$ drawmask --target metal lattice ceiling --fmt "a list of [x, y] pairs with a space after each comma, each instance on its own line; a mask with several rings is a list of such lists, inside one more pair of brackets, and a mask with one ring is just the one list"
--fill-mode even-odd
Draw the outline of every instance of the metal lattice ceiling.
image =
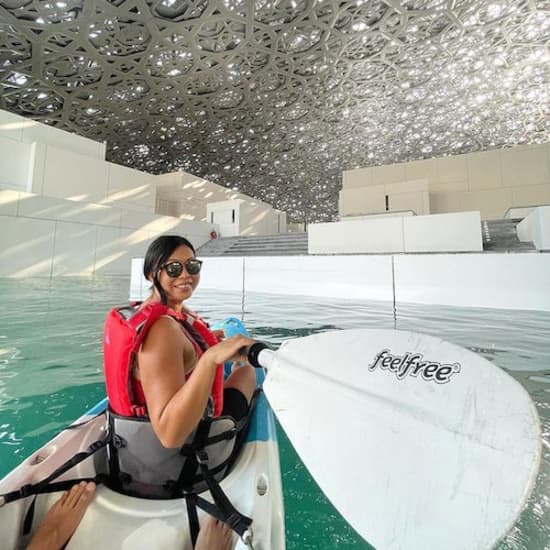
[[91, 138], [108, 142], [108, 160], [154, 173], [182, 169], [266, 201], [287, 212], [292, 221], [333, 219], [343, 169], [482, 150], [496, 147], [548, 141], [550, 0], [0, 0], [0, 107]]

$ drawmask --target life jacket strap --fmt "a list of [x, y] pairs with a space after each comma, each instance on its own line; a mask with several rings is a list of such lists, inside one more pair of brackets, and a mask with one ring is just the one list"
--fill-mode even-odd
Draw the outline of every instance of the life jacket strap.
[[147, 410], [145, 406], [141, 405], [132, 405], [132, 409], [135, 416], [139, 417], [143, 417], [147, 416]]

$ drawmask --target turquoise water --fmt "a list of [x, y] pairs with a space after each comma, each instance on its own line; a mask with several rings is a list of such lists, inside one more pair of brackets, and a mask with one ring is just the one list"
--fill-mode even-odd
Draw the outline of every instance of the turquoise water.
[[[129, 284], [127, 280], [18, 280], [0, 279], [0, 300], [4, 307], [0, 327], [0, 478], [104, 395], [101, 366], [101, 334], [103, 318], [110, 306], [126, 302]], [[524, 385], [536, 404], [541, 420], [544, 440], [542, 465], [535, 489], [526, 509], [510, 534], [499, 546], [499, 550], [547, 550], [550, 537], [550, 313], [415, 306], [398, 306], [397, 328], [420, 331], [438, 336], [476, 351], [507, 371]], [[394, 318], [391, 304], [258, 294], [249, 294], [245, 303], [244, 320], [256, 337], [278, 345], [283, 339], [335, 328], [394, 328]], [[306, 471], [285, 436], [280, 433], [281, 462], [286, 510], [287, 546], [289, 550], [369, 548], [344, 521], [325, 498]], [[240, 294], [199, 290], [191, 305], [213, 320], [232, 315], [242, 317]], [[346, 483], [344, 469], [342, 482]]]

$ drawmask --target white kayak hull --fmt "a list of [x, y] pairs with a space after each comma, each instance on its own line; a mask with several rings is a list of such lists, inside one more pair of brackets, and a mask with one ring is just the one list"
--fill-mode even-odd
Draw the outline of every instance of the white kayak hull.
[[[66, 548], [70, 550], [94, 550], [98, 548], [123, 549], [146, 549], [167, 550], [191, 548], [185, 500], [181, 499], [169, 500], [148, 500], [121, 495], [104, 486], [99, 486], [86, 514]], [[233, 469], [220, 485], [237, 510], [252, 518], [253, 545], [256, 550], [284, 550], [285, 546], [283, 502], [278, 447], [272, 412], [262, 394], [254, 411], [247, 440]], [[61, 433], [27, 459], [0, 482], [0, 495], [43, 479], [78, 452], [86, 450], [89, 445], [101, 438], [105, 429], [105, 416], [102, 414], [84, 425]], [[0, 508], [0, 531], [2, 535], [2, 548], [13, 550], [23, 547], [26, 541], [21, 539], [20, 534], [32, 497], [9, 503]], [[36, 500], [32, 532], [61, 493], [38, 495]], [[59, 480], [95, 476], [93, 458], [88, 458], [62, 476]], [[94, 417], [97, 412], [97, 408], [75, 422], [75, 425]], [[235, 548], [246, 548], [243, 542], [235, 535]], [[208, 491], [200, 495], [211, 502]], [[98, 408], [106, 406], [104, 401]]]

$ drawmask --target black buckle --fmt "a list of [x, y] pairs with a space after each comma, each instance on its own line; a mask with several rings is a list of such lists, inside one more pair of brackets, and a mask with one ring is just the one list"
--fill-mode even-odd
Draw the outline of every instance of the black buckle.
[[122, 486], [127, 485], [132, 482], [132, 476], [129, 474], [125, 472], [120, 472], [118, 475], [118, 479]]
[[104, 440], [98, 440], [90, 445], [89, 450], [92, 454], [97, 451], [99, 450], [106, 445], [106, 441]]
[[114, 434], [112, 438], [112, 443], [115, 448], [118, 449], [125, 447], [127, 445], [125, 439], [120, 436], [116, 434]]
[[163, 484], [163, 488], [164, 488], [168, 491], [173, 492], [176, 487], [176, 481], [169, 479], [170, 480], [166, 480]]
[[32, 484], [27, 484], [23, 486], [22, 486], [19, 491], [20, 494], [23, 498], [36, 494], [33, 490], [36, 486]]
[[209, 458], [208, 455], [207, 451], [205, 449], [201, 449], [196, 452], [197, 463], [202, 464], [207, 464]]

